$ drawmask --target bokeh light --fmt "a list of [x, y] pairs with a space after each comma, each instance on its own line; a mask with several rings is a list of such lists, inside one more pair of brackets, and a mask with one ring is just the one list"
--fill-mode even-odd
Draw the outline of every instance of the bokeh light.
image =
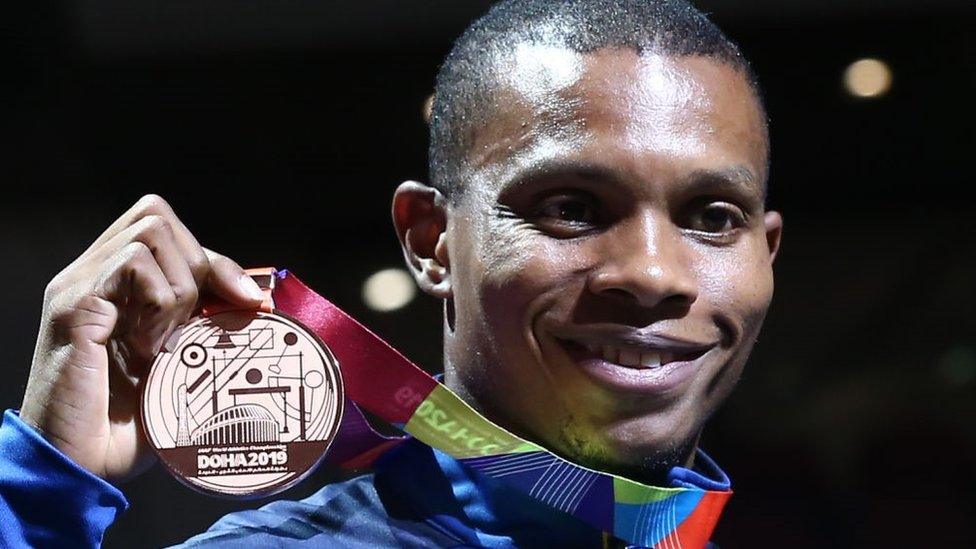
[[878, 59], [866, 58], [854, 62], [846, 68], [843, 79], [845, 88], [851, 95], [861, 98], [876, 98], [884, 95], [890, 90], [893, 78], [891, 69], [885, 62]]
[[410, 275], [405, 270], [392, 268], [379, 271], [372, 275], [365, 281], [362, 292], [363, 298], [368, 307], [376, 311], [385, 312], [393, 311], [401, 308], [408, 304], [416, 295], [416, 287]]

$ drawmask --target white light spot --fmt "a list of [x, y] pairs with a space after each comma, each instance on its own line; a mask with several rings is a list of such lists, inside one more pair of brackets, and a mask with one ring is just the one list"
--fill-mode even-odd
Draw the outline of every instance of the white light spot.
[[392, 311], [402, 308], [412, 300], [416, 293], [416, 288], [410, 275], [402, 269], [385, 269], [370, 276], [363, 285], [363, 298], [368, 307], [374, 310], [384, 312]]
[[886, 63], [878, 59], [867, 58], [856, 61], [848, 66], [844, 74], [844, 84], [848, 92], [855, 97], [866, 98], [874, 98], [882, 96], [888, 92], [892, 83], [892, 72]]

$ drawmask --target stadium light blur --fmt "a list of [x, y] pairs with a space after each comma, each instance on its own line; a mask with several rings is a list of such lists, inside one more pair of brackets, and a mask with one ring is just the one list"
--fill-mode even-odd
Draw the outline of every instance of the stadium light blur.
[[860, 98], [877, 98], [883, 96], [890, 90], [893, 78], [891, 69], [884, 61], [872, 58], [864, 58], [851, 63], [844, 72], [843, 80], [846, 90], [853, 96]]
[[362, 295], [366, 304], [370, 309], [381, 312], [388, 312], [400, 309], [408, 304], [416, 296], [416, 287], [412, 278], [407, 272], [401, 269], [390, 268], [382, 270], [370, 276], [363, 285]]

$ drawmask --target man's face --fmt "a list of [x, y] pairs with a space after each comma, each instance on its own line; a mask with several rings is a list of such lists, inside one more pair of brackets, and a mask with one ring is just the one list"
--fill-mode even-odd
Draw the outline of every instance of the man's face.
[[502, 425], [578, 462], [620, 471], [649, 470], [686, 461], [704, 422], [734, 387], [762, 323], [773, 292], [772, 262], [781, 226], [779, 215], [764, 211], [766, 141], [762, 116], [746, 78], [733, 68], [710, 58], [642, 55], [628, 49], [606, 49], [582, 55], [563, 49], [526, 47], [502, 70], [511, 77], [498, 93], [498, 111], [477, 134], [468, 159], [473, 173], [448, 217], [447, 240], [456, 317], [446, 339], [447, 383], [467, 400]]

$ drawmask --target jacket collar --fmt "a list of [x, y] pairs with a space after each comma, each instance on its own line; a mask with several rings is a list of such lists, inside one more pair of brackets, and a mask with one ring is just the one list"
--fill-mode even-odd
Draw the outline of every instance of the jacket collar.
[[[584, 547], [600, 547], [603, 543], [603, 533], [500, 482], [465, 466], [450, 456], [414, 440], [409, 440], [384, 455], [375, 465], [377, 490], [382, 497], [393, 497], [413, 510], [417, 517], [464, 544], [486, 547], [538, 546]], [[693, 468], [674, 467], [667, 476], [668, 487], [720, 491], [728, 491], [730, 487], [729, 478], [708, 455], [698, 450]]]

